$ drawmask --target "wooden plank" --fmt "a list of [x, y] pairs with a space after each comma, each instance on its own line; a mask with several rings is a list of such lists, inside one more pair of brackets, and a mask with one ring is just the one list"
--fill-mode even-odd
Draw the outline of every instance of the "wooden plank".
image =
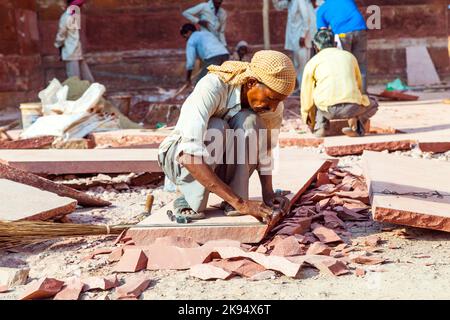
[[77, 201], [69, 198], [64, 197], [26, 185], [5, 179], [0, 179], [0, 220], [8, 221], [29, 220], [47, 220], [51, 218], [60, 217], [71, 213], [76, 210]]
[[450, 163], [431, 160], [417, 159], [401, 156], [366, 151], [363, 155], [364, 174], [366, 178], [372, 203], [372, 212], [374, 220], [404, 225], [450, 232]]
[[83, 149], [57, 150], [51, 149], [49, 150], [0, 150], [0, 159], [15, 168], [37, 174], [79, 174], [102, 173], [124, 173], [133, 172], [137, 173], [146, 172], [162, 172], [157, 162], [157, 156], [158, 150], [154, 149], [128, 149], [124, 150], [116, 149]]
[[[173, 210], [173, 201], [160, 209], [153, 212], [151, 216], [141, 222], [136, 228], [132, 228], [127, 232], [127, 236], [131, 236], [137, 245], [150, 245], [157, 237], [172, 236], [190, 237], [200, 243], [212, 240], [228, 239], [240, 241], [242, 243], [258, 243], [263, 239], [267, 231], [267, 225], [261, 223], [255, 218], [250, 216], [228, 217], [224, 216], [223, 211], [216, 208], [222, 201], [217, 195], [211, 194], [208, 201], [207, 218], [183, 225], [171, 222], [167, 215], [167, 210]], [[281, 189], [295, 192], [296, 199], [301, 195], [300, 191], [304, 191], [315, 179], [318, 172], [329, 167], [330, 162], [325, 158], [313, 153], [294, 148], [279, 149], [280, 155], [275, 154], [276, 161], [273, 176], [274, 189]], [[261, 188], [258, 175], [255, 171], [250, 180], [249, 197], [254, 200], [261, 200]], [[289, 197], [294, 198], [294, 192]]]

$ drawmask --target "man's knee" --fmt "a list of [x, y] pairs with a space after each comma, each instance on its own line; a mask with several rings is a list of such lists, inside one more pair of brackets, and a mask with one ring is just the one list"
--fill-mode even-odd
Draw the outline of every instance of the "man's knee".
[[253, 130], [266, 129], [266, 127], [261, 119], [254, 111], [248, 110], [242, 110], [237, 114], [233, 117], [232, 121], [233, 125], [232, 124], [233, 129], [243, 129], [244, 131]]
[[369, 100], [370, 100], [370, 104], [368, 108], [368, 110], [366, 114], [370, 117], [374, 115], [375, 115], [378, 110], [379, 105], [377, 100], [373, 98], [370, 97]]
[[224, 132], [228, 129], [230, 129], [230, 127], [227, 122], [222, 119], [214, 117], [211, 117], [208, 123], [208, 129], [214, 129]]

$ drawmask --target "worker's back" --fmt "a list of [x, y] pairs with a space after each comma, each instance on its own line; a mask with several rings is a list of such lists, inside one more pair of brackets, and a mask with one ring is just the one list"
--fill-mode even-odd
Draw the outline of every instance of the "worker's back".
[[340, 103], [360, 103], [362, 96], [360, 89], [360, 85], [361, 77], [356, 58], [349, 52], [335, 48], [327, 48], [322, 50], [307, 63], [307, 70], [312, 76], [315, 83], [314, 94], [314, 101], [317, 106], [328, 106]]
[[331, 27], [331, 28], [335, 34], [346, 33], [356, 31], [365, 30], [367, 29], [365, 21], [354, 0], [328, 0], [318, 9], [317, 16], [317, 25], [318, 29], [325, 27]]

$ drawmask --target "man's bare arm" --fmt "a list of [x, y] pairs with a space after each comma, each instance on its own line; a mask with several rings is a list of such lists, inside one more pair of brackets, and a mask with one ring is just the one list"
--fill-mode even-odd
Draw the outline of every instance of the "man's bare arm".
[[179, 158], [179, 162], [191, 173], [193, 177], [203, 185], [211, 192], [215, 193], [221, 198], [226, 201], [232, 206], [243, 214], [251, 215], [262, 221], [269, 222], [272, 210], [263, 203], [258, 201], [244, 200], [235, 194], [232, 189], [219, 178], [207, 164], [203, 162], [203, 159], [189, 154], [182, 154]]

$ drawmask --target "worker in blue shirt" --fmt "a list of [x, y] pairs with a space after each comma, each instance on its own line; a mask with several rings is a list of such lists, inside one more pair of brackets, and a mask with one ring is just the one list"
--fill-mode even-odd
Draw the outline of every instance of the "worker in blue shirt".
[[187, 73], [186, 80], [189, 86], [191, 83], [192, 70], [194, 69], [196, 59], [199, 58], [201, 61], [201, 71], [197, 79], [197, 82], [208, 73], [208, 67], [211, 65], [220, 65], [229, 59], [229, 51], [221, 41], [212, 33], [206, 30], [197, 31], [195, 25], [189, 23], [184, 25], [183, 25], [180, 31], [181, 36], [187, 40], [186, 49], [186, 67]]
[[317, 13], [317, 29], [323, 29], [330, 28], [334, 34], [338, 36], [344, 50], [351, 52], [357, 59], [362, 76], [363, 86], [363, 93], [367, 93], [367, 25], [354, 0], [326, 0], [324, 4], [319, 9]]

